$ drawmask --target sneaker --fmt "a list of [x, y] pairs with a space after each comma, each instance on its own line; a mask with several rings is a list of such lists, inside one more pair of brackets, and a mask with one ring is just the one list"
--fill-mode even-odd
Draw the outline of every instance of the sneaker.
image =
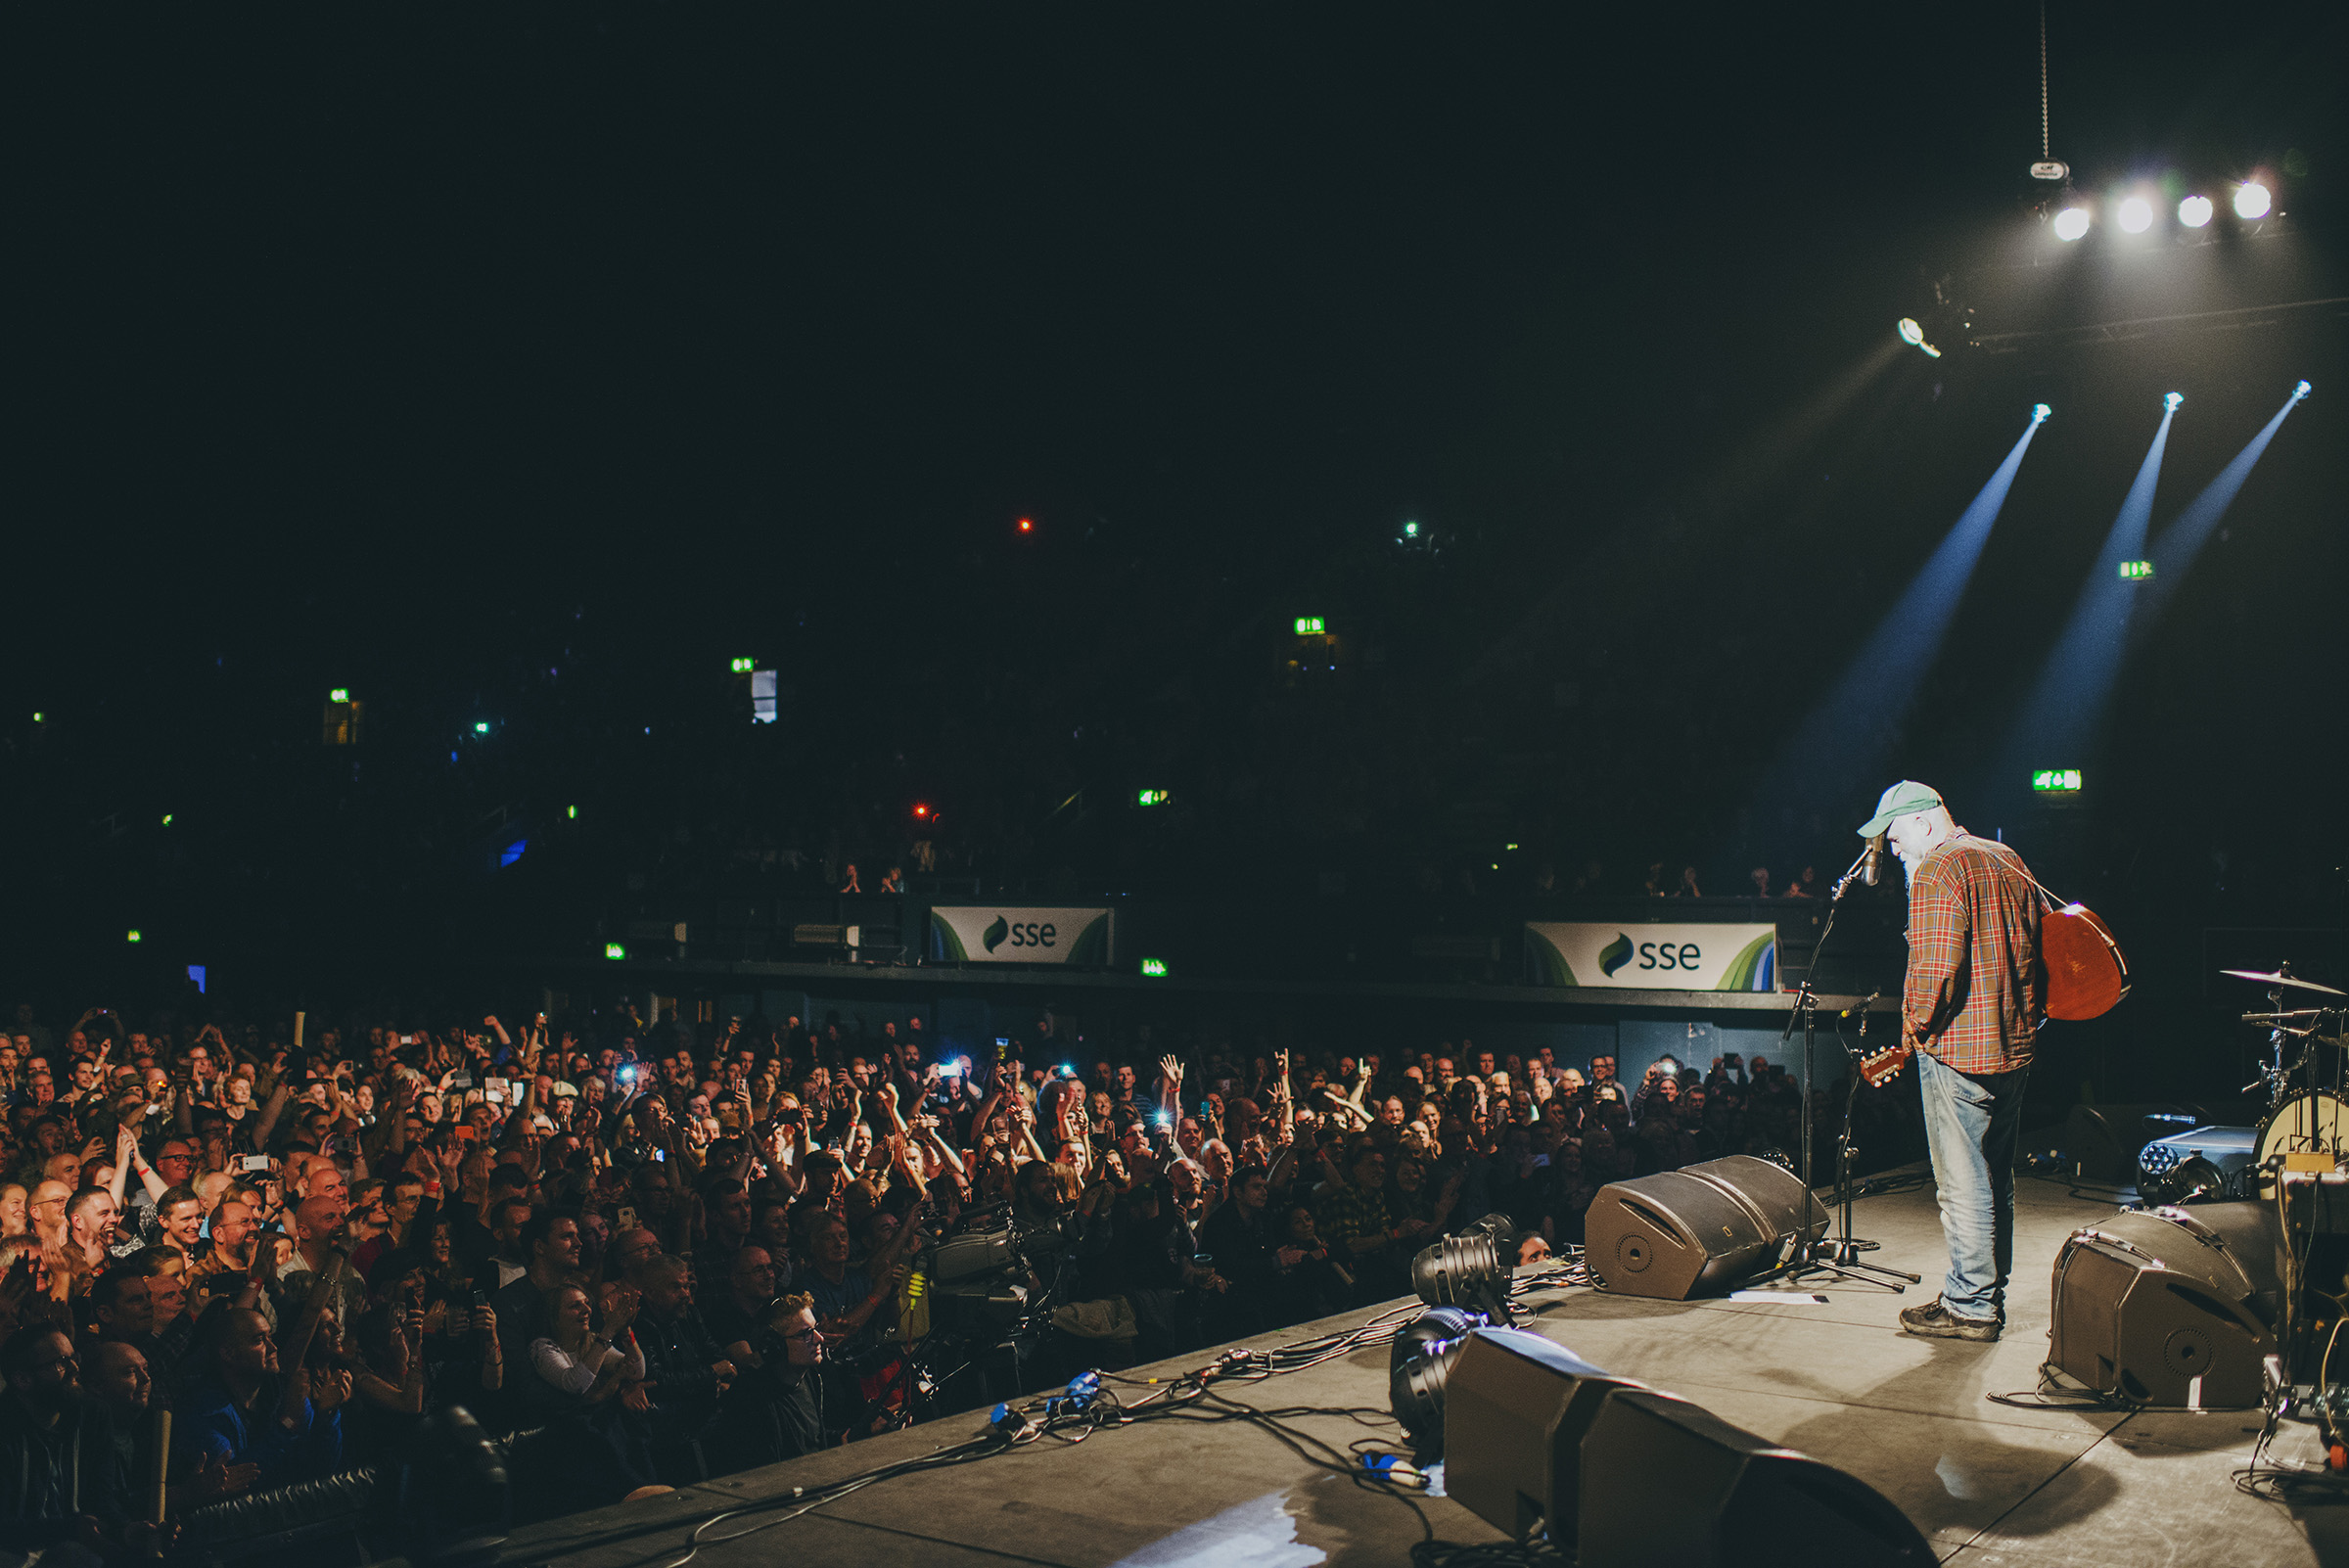
[[1950, 1314], [1938, 1296], [1930, 1303], [1902, 1310], [1898, 1314], [1903, 1331], [1918, 1336], [1952, 1338], [1979, 1342], [1995, 1342], [2001, 1337], [2002, 1325], [1996, 1318], [1970, 1318]]

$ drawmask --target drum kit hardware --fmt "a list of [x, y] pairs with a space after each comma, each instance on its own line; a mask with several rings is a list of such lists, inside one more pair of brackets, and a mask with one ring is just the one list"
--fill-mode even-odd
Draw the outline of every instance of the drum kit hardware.
[[[2257, 1078], [2243, 1087], [2246, 1093], [2265, 1088], [2268, 1108], [2258, 1127], [2253, 1170], [2257, 1175], [2257, 1197], [2273, 1195], [2272, 1171], [2349, 1166], [2349, 1051], [2342, 1051], [2342, 1023], [2349, 1010], [2335, 1005], [2289, 1009], [2284, 1005], [2292, 992], [2349, 999], [2349, 992], [2293, 975], [2287, 962], [2274, 971], [2223, 970], [2224, 975], [2268, 986], [2270, 1008], [2242, 1015], [2242, 1022], [2270, 1029], [2268, 1048]], [[2328, 1073], [2320, 1060], [2318, 1045], [2333, 1045]]]

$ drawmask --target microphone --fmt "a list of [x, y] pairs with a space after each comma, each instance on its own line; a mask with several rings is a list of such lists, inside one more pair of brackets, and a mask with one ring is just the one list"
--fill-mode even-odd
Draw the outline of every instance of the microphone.
[[1882, 860], [1886, 843], [1886, 834], [1879, 833], [1867, 839], [1864, 857], [1863, 880], [1868, 887], [1879, 885]]
[[1856, 1006], [1841, 1010], [1838, 1017], [1849, 1018], [1856, 1014], [1862, 1017], [1865, 1026], [1867, 1010], [1874, 1001], [1880, 998], [1882, 992], [1878, 991], [1871, 992]]

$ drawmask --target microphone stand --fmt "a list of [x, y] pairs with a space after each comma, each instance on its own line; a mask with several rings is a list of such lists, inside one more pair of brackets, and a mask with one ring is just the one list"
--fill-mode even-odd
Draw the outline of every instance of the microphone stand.
[[1818, 998], [1812, 983], [1819, 953], [1831, 935], [1840, 902], [1852, 882], [1860, 876], [1870, 852], [1866, 847], [1833, 885], [1829, 898], [1827, 913], [1780, 1037], [1780, 1046], [1786, 1045], [1798, 1022], [1803, 1029], [1804, 1109], [1799, 1143], [1801, 1176], [1807, 1186], [1814, 1184], [1813, 1130], [1808, 1101], [1815, 1082], [1813, 1058]]
[[[1850, 1234], [1851, 1194], [1848, 1182], [1851, 1115], [1858, 1087], [1857, 1062], [1846, 1051], [1852, 1083], [1841, 1134], [1837, 1197], [1843, 1208], [1841, 1233], [1833, 1240], [1796, 1241], [1786, 1262], [1757, 1279], [1795, 1278], [1821, 1272], [1856, 1283], [1881, 1286], [1900, 1294], [1906, 1289], [1895, 1278], [1919, 1283], [1919, 1276], [1855, 1261], [1857, 1253], [1877, 1247], [1873, 1241], [1856, 1241]], [[1789, 1039], [1798, 1021], [1802, 1027], [1804, 1071], [1800, 1137], [1801, 1177], [1808, 1195], [1813, 1190], [1813, 1120], [1811, 1097], [1815, 1081], [1815, 1035], [1818, 998], [1812, 984], [1819, 954], [1831, 934], [1840, 901], [1868, 859], [1869, 845], [1832, 886], [1827, 914], [1781, 1035], [1781, 1045]], [[1862, 1009], [1865, 1032], [1865, 1003]]]
[[1847, 1044], [1847, 1096], [1838, 1142], [1836, 1200], [1840, 1212], [1836, 1237], [1819, 1244], [1814, 1259], [1823, 1258], [1846, 1277], [1854, 1277], [1850, 1270], [1864, 1270], [1869, 1275], [1884, 1275], [1865, 1281], [1886, 1285], [1896, 1293], [1905, 1293], [1905, 1285], [1894, 1282], [1921, 1283], [1920, 1275], [1863, 1261], [1858, 1254], [1880, 1246], [1876, 1241], [1856, 1239], [1852, 1234], [1852, 1218], [1856, 1192], [1850, 1174], [1854, 1149], [1851, 1133], [1858, 1090], [1863, 1080], [1858, 1065], [1865, 1055], [1865, 1040], [1869, 1017], [1868, 1008], [1880, 993], [1872, 993], [1858, 1007], [1861, 1022], [1858, 1047]]

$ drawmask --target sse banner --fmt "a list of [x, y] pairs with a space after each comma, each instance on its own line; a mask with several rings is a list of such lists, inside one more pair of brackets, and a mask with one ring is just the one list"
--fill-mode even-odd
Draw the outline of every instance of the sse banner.
[[1105, 968], [1111, 960], [1111, 910], [1106, 907], [1024, 907], [978, 905], [932, 907], [931, 926], [934, 956], [944, 962], [1048, 964]]
[[1549, 986], [1682, 990], [1770, 992], [1775, 989], [1774, 960], [1775, 928], [1771, 924], [1642, 924], [1529, 922], [1526, 928], [1529, 956], [1536, 982]]

